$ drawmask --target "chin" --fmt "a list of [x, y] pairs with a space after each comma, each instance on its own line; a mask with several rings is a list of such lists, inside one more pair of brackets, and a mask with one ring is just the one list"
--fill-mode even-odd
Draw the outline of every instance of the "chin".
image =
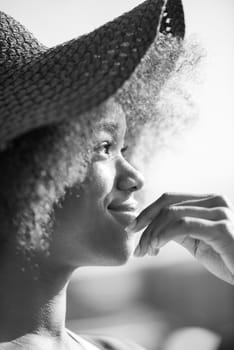
[[[116, 232], [112, 232], [111, 236], [112, 240], [107, 242], [109, 243], [106, 246], [105, 252], [103, 252], [103, 256], [105, 256], [105, 261], [107, 266], [118, 266], [126, 264], [130, 258], [133, 252], [134, 248], [134, 243], [133, 236], [129, 236], [124, 230], [122, 227], [121, 229]], [[115, 244], [112, 243], [115, 242]]]
[[119, 253], [114, 256], [113, 254], [113, 257], [110, 262], [110, 266], [119, 266], [124, 265], [128, 262], [130, 258], [132, 253], [132, 249], [125, 249], [124, 251], [118, 252]]
[[113, 254], [111, 257], [110, 255], [108, 256], [102, 257], [97, 264], [99, 266], [121, 266], [126, 264], [131, 256], [131, 252], [119, 252], [119, 254]]
[[86, 241], [87, 254], [84, 255], [82, 261], [82, 266], [120, 266], [126, 264], [131, 256], [134, 248], [135, 244], [134, 234], [128, 234], [125, 230], [126, 224], [121, 223], [116, 220], [110, 215], [105, 215], [105, 219], [104, 221], [102, 212], [99, 216], [95, 216], [99, 219], [97, 220], [93, 220], [89, 228], [86, 232], [84, 237], [84, 241]]

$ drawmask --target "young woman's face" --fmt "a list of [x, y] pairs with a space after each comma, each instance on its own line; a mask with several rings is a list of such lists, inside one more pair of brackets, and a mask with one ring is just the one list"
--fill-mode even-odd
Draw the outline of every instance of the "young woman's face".
[[143, 187], [143, 180], [142, 175], [124, 158], [125, 144], [126, 122], [123, 114], [119, 113], [115, 118], [112, 113], [111, 118], [106, 118], [96, 126], [94, 134], [93, 155], [91, 163], [86, 180], [79, 191], [75, 189], [67, 194], [61, 207], [55, 210], [55, 225], [51, 245], [51, 259], [55, 259], [56, 263], [67, 264], [72, 266], [105, 265], [119, 265], [125, 263], [129, 257], [133, 249], [134, 237], [128, 234], [125, 229], [131, 222], [136, 217], [137, 203], [133, 196], [135, 192]]

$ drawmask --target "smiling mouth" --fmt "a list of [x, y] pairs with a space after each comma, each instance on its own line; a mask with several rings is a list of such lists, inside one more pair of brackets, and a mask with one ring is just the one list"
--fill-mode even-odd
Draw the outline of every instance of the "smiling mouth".
[[121, 224], [125, 226], [129, 225], [136, 217], [137, 215], [137, 207], [136, 203], [131, 203], [133, 204], [124, 204], [116, 206], [110, 206], [109, 205], [108, 210], [113, 217]]

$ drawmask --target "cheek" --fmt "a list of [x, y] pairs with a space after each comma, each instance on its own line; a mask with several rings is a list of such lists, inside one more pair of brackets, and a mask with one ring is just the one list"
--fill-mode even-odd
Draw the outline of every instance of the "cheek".
[[107, 210], [107, 206], [113, 198], [113, 194], [115, 190], [115, 179], [116, 175], [114, 167], [107, 167], [101, 164], [97, 164], [96, 166], [94, 165], [92, 174], [89, 178], [89, 183], [87, 183], [87, 192], [85, 198], [86, 205], [85, 206], [85, 212], [82, 218], [86, 218], [84, 224], [86, 229], [85, 240], [91, 249], [91, 251], [101, 257], [115, 260], [119, 262], [120, 260], [125, 262], [129, 255], [129, 238], [121, 225], [117, 223]]
[[101, 242], [105, 236], [105, 234], [110, 226], [111, 221], [108, 212], [107, 207], [111, 199], [112, 191], [114, 187], [115, 175], [115, 170], [113, 166], [107, 166], [106, 161], [103, 165], [101, 162], [98, 162], [93, 164], [84, 187], [83, 195], [79, 198], [82, 205], [80, 208], [79, 217], [79, 225], [80, 223], [85, 236], [85, 240], [89, 245], [94, 246], [98, 245], [98, 242]]
[[92, 203], [98, 202], [104, 200], [104, 202], [106, 202], [114, 186], [115, 181], [116, 171], [113, 164], [106, 164], [99, 162], [92, 164], [92, 168], [87, 180], [86, 193], [86, 199]]
[[107, 210], [107, 206], [112, 199], [115, 188], [115, 182], [116, 174], [114, 164], [112, 165], [98, 163], [93, 164], [88, 176], [78, 195], [68, 195], [62, 208], [57, 211], [57, 227], [55, 239], [59, 247], [55, 250], [60, 253], [55, 256], [61, 256], [66, 259], [74, 265], [94, 263], [96, 265], [125, 263], [129, 256], [129, 239], [123, 229], [113, 218]]

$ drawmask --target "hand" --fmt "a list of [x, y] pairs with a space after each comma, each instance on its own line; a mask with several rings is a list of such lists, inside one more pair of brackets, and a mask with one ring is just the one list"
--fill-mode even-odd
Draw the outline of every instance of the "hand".
[[234, 213], [231, 204], [224, 197], [216, 195], [195, 195], [172, 193], [165, 193], [143, 211], [129, 227], [128, 231], [138, 232], [147, 226], [142, 235], [138, 245], [135, 251], [135, 256], [143, 256], [147, 253], [151, 255], [156, 255], [163, 246], [171, 240], [175, 241], [184, 247], [205, 267], [212, 273], [221, 279], [229, 283], [234, 285]]

